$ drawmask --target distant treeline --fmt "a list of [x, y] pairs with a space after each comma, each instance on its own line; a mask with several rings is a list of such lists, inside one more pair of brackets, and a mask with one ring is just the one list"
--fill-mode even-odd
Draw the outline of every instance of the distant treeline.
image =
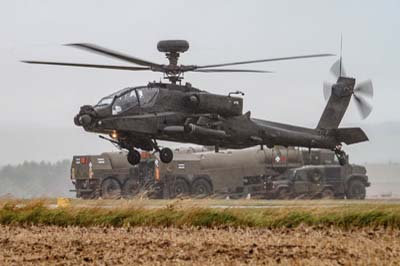
[[0, 170], [0, 197], [5, 196], [12, 196], [20, 198], [45, 197], [54, 197], [72, 195], [67, 191], [71, 188], [71, 183], [69, 179], [69, 175], [71, 162], [68, 160], [64, 160], [53, 163], [47, 162], [25, 162], [21, 164], [3, 166]]

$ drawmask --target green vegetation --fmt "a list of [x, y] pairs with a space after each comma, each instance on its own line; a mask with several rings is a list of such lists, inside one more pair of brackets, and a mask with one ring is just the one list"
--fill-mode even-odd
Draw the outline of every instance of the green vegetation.
[[9, 197], [28, 198], [44, 196], [66, 196], [71, 195], [68, 191], [72, 185], [69, 176], [71, 162], [68, 160], [63, 160], [54, 163], [46, 162], [26, 162], [16, 165], [7, 165], [0, 168], [0, 197]]
[[400, 204], [352, 204], [335, 207], [288, 207], [255, 209], [243, 208], [239, 209], [231, 208], [219, 209], [203, 207], [182, 207], [171, 205], [159, 208], [126, 207], [114, 208], [84, 207], [50, 208], [44, 201], [35, 201], [22, 204], [15, 202], [2, 202], [0, 210], [0, 224], [15, 225], [46, 225], [69, 226], [113, 226], [118, 227], [151, 226], [164, 227], [175, 226], [223, 227], [227, 226], [234, 227], [292, 228], [303, 224], [308, 226], [325, 227], [335, 227], [347, 229], [357, 227], [379, 227], [400, 229]]

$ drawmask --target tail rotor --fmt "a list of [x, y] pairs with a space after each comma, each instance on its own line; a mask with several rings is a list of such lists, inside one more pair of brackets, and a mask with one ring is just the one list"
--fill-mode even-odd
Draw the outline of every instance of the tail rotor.
[[[368, 117], [372, 111], [373, 107], [366, 98], [372, 99], [374, 93], [372, 81], [371, 80], [367, 80], [357, 84], [352, 91], [354, 101], [357, 108], [362, 119], [364, 119]], [[334, 63], [330, 69], [330, 73], [336, 78], [337, 82], [335, 83], [324, 81], [323, 86], [323, 91], [325, 100], [329, 100], [332, 93], [333, 87], [341, 87], [343, 82], [347, 79], [350, 79], [346, 75], [346, 73], [342, 63], [342, 59], [341, 58]]]

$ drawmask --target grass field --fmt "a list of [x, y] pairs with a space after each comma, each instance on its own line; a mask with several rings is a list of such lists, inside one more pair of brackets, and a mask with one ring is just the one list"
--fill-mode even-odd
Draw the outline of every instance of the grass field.
[[167, 227], [195, 226], [199, 227], [272, 228], [293, 228], [301, 225], [323, 227], [334, 227], [343, 229], [360, 228], [381, 228], [400, 229], [400, 204], [396, 202], [370, 201], [268, 201], [258, 201], [254, 200], [242, 201], [200, 200], [155, 201], [151, 200], [135, 201], [85, 201], [73, 200], [68, 208], [57, 208], [52, 199], [49, 200], [19, 201], [0, 201], [0, 224], [7, 225], [46, 225], [69, 226], [101, 226], [124, 227], [146, 226]]
[[0, 200], [0, 265], [178, 265], [383, 265], [400, 265], [400, 203], [396, 201], [337, 201], [333, 200], [321, 201], [303, 201], [217, 200], [205, 199], [201, 200], [183, 199], [170, 201], [162, 200], [95, 200], [91, 201], [71, 200], [69, 207], [57, 207], [55, 199], [43, 199], [39, 200]]

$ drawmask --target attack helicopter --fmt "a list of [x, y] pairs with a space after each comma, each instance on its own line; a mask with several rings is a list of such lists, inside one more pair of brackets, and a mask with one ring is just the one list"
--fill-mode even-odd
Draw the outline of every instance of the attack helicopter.
[[189, 49], [189, 43], [184, 40], [166, 40], [158, 42], [157, 49], [165, 54], [169, 64], [160, 64], [128, 55], [92, 44], [84, 43], [67, 44], [70, 46], [135, 64], [136, 66], [105, 65], [41, 61], [22, 61], [23, 63], [135, 71], [148, 71], [161, 72], [169, 82], [151, 82], [143, 86], [128, 87], [103, 98], [95, 105], [83, 105], [73, 122], [87, 131], [107, 135], [112, 138], [101, 137], [128, 151], [127, 160], [134, 165], [140, 162], [141, 157], [139, 150], [159, 152], [161, 162], [168, 163], [173, 160], [173, 151], [167, 147], [162, 148], [158, 145], [157, 140], [191, 143], [208, 146], [214, 146], [217, 153], [220, 148], [238, 149], [259, 145], [263, 149], [266, 145], [269, 149], [276, 145], [315, 148], [324, 148], [334, 150], [341, 164], [346, 164], [346, 155], [342, 148], [342, 143], [351, 144], [367, 141], [368, 137], [361, 128], [338, 128], [347, 109], [352, 95], [364, 119], [373, 109], [361, 96], [373, 96], [372, 82], [369, 80], [356, 86], [355, 79], [345, 75], [341, 59], [331, 67], [331, 71], [336, 77], [336, 83], [324, 83], [324, 91], [328, 101], [316, 128], [307, 128], [252, 118], [250, 112], [243, 113], [243, 92], [239, 91], [232, 92], [227, 95], [218, 95], [194, 87], [189, 83], [181, 84], [185, 72], [216, 73], [230, 72], [243, 73], [271, 73], [263, 70], [221, 68], [228, 66], [277, 61], [333, 56], [333, 54], [317, 54], [205, 65], [179, 65], [178, 60], [180, 55]]

